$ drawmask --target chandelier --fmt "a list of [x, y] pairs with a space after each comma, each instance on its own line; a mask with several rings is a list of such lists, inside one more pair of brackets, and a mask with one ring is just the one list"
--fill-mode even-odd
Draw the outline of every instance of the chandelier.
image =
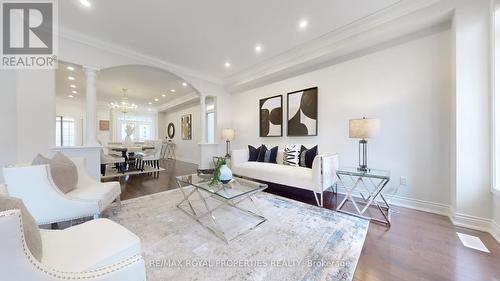
[[138, 106], [136, 104], [132, 103], [129, 102], [126, 92], [127, 92], [127, 89], [123, 88], [125, 89], [122, 89], [123, 93], [123, 97], [122, 97], [121, 101], [117, 102], [113, 102], [109, 103], [109, 107], [113, 109], [116, 109], [125, 114], [131, 111], [132, 111], [136, 110]]

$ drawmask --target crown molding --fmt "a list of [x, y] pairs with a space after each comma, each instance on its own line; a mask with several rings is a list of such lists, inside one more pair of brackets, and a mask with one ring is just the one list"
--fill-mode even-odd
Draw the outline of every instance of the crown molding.
[[170, 102], [157, 107], [157, 111], [159, 112], [163, 112], [184, 106], [189, 104], [193, 104], [199, 101], [200, 99], [200, 95], [196, 93], [192, 93], [183, 96], [174, 100]]
[[113, 53], [153, 66], [169, 71], [177, 75], [183, 76], [189, 76], [216, 84], [217, 85], [223, 85], [223, 81], [217, 78], [195, 70], [175, 64], [166, 61], [140, 52], [129, 48], [123, 47], [105, 40], [90, 36], [84, 34], [68, 28], [60, 27], [59, 30], [59, 37], [72, 41], [83, 44], [102, 50]]
[[[225, 89], [232, 93], [244, 91], [306, 72], [311, 71], [314, 66], [339, 57], [362, 48], [366, 48], [381, 43], [380, 40], [390, 40], [389, 36], [400, 36], [429, 26], [430, 22], [434, 25], [445, 20], [442, 10], [450, 11], [448, 0], [402, 0], [390, 6], [332, 31], [316, 39], [285, 52], [254, 66], [230, 76], [225, 79]], [[439, 6], [440, 18], [428, 18], [429, 15], [423, 15], [416, 19], [411, 19], [401, 23], [396, 23], [388, 28], [382, 36], [372, 36], [373, 30], [392, 23], [403, 17], [425, 9], [433, 6]], [[364, 34], [370, 42], [363, 42], [366, 46], [360, 47], [359, 42]], [[350, 44], [357, 41], [359, 44]], [[412, 21], [416, 23], [407, 23]]]

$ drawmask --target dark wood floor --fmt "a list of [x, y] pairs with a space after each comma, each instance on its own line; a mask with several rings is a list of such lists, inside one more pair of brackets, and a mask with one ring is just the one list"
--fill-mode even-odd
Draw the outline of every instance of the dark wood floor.
[[[491, 235], [486, 233], [453, 226], [447, 217], [394, 206], [392, 216], [393, 222], [390, 229], [376, 223], [371, 223], [354, 277], [354, 281], [427, 280], [437, 281], [444, 280], [490, 281], [500, 280], [500, 246]], [[161, 162], [161, 166], [168, 170], [153, 174], [143, 174], [119, 178], [122, 188], [122, 200], [128, 199], [176, 188], [175, 176], [196, 173], [197, 166], [189, 163], [169, 160]], [[311, 192], [277, 186], [271, 186], [265, 191], [296, 200], [315, 205], [315, 200]], [[491, 252], [490, 254], [463, 247], [455, 232], [461, 232], [479, 237]], [[325, 208], [334, 210], [342, 198], [337, 198], [332, 192], [325, 192]], [[106, 179], [111, 181], [116, 179]]]

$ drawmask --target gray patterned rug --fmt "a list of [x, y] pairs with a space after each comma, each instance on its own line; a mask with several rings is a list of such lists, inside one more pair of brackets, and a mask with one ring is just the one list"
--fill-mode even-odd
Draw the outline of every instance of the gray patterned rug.
[[[144, 257], [149, 281], [177, 280], [352, 280], [368, 229], [369, 223], [365, 220], [309, 205], [263, 192], [255, 195], [255, 203], [268, 220], [256, 228], [234, 239], [227, 244], [177, 208], [176, 204], [183, 198], [181, 192], [178, 189], [125, 201], [120, 209], [112, 210], [110, 218], [129, 229], [141, 238]], [[237, 229], [252, 222], [249, 217], [228, 208], [220, 208], [216, 216], [224, 227]]]

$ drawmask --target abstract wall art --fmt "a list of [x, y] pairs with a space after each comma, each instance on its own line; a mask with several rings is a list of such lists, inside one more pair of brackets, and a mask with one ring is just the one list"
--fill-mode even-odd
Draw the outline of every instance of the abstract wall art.
[[260, 99], [259, 104], [260, 130], [260, 137], [281, 137], [283, 133], [283, 109], [283, 99], [282, 95], [281, 95]]
[[183, 140], [191, 140], [192, 138], [192, 116], [191, 114], [181, 115], [181, 135]]
[[318, 87], [311, 88], [290, 93], [287, 96], [287, 136], [318, 136]]

